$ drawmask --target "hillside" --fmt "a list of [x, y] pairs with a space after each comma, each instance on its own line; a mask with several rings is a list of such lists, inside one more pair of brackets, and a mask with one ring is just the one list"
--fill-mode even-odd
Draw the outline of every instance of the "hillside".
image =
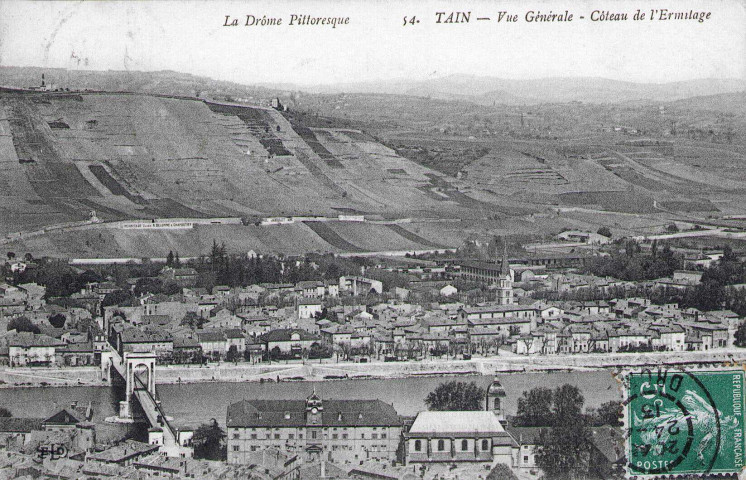
[[671, 103], [672, 107], [691, 110], [712, 111], [731, 114], [742, 117], [746, 116], [746, 90], [738, 92], [694, 97], [676, 101]]
[[365, 93], [409, 95], [449, 100], [469, 101], [483, 105], [502, 104], [529, 104], [570, 102], [577, 101], [591, 103], [620, 103], [643, 100], [661, 102], [673, 101], [698, 96], [744, 91], [746, 84], [742, 79], [706, 79], [657, 84], [638, 83], [598, 78], [553, 78], [516, 80], [468, 75], [451, 75], [422, 81], [386, 81], [331, 85], [298, 87], [298, 89], [316, 93]]
[[[437, 237], [419, 238], [409, 230], [398, 231], [385, 225], [328, 223], [320, 230], [315, 223], [279, 240], [265, 231], [268, 227], [223, 229], [201, 227], [182, 235], [163, 236], [160, 232], [98, 232], [108, 224], [88, 225], [91, 213], [104, 222], [132, 219], [236, 217], [246, 219], [274, 216], [305, 215], [335, 217], [341, 214], [364, 214], [372, 219], [470, 217], [476, 201], [465, 196], [433, 193], [444, 188], [441, 174], [404, 158], [359, 130], [310, 127], [273, 109], [140, 94], [88, 93], [28, 93], [0, 92], [0, 161], [4, 167], [0, 182], [0, 233], [14, 241], [18, 249], [42, 254], [46, 250], [65, 255], [143, 255], [169, 243], [195, 255], [211, 244], [203, 232], [219, 237], [227, 232], [238, 248], [291, 252], [328, 251], [416, 250], [444, 244]], [[40, 229], [54, 229], [39, 236]]]

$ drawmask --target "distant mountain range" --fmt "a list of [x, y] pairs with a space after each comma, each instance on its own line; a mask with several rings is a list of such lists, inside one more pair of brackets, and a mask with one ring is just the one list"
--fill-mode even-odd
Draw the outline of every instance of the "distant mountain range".
[[[629, 82], [591, 77], [515, 80], [469, 75], [452, 75], [420, 81], [392, 80], [326, 85], [299, 85], [288, 83], [246, 85], [171, 71], [144, 72], [134, 71], [98, 71], [51, 69], [32, 67], [0, 67], [0, 85], [26, 87], [39, 84], [42, 72], [46, 74], [47, 81], [68, 88], [113, 91], [132, 91], [186, 95], [221, 95], [269, 97], [283, 93], [298, 91], [316, 94], [356, 93], [405, 95], [445, 100], [467, 101], [483, 105], [512, 104], [563, 103], [577, 101], [589, 103], [622, 103], [640, 101], [669, 102], [685, 99], [742, 92], [746, 91], [746, 81], [742, 79], [702, 79], [659, 84]], [[723, 107], [728, 109], [728, 99], [721, 101]], [[702, 107], [706, 108], [706, 98]]]
[[27, 87], [40, 85], [42, 73], [44, 74], [48, 85], [79, 90], [89, 89], [113, 92], [122, 91], [168, 94], [190, 96], [227, 95], [242, 97], [255, 95], [264, 98], [275, 96], [280, 92], [276, 89], [241, 84], [213, 79], [174, 71], [157, 71], [153, 72], [131, 71], [102, 71], [74, 70], [34, 67], [8, 67], [0, 66], [0, 86]]
[[293, 88], [313, 93], [369, 93], [409, 95], [451, 100], [463, 100], [483, 104], [501, 103], [514, 104], [561, 103], [576, 101], [595, 103], [615, 103], [641, 101], [654, 101], [667, 102], [694, 97], [746, 91], [746, 81], [739, 79], [702, 79], [661, 84], [629, 82], [599, 78], [549, 78], [529, 80], [514, 80], [466, 75], [451, 75], [444, 77], [421, 81], [385, 81], [316, 86], [300, 86]]

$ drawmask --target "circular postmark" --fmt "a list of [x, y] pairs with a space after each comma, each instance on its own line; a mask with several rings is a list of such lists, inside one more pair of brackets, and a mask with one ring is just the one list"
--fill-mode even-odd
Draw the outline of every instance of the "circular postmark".
[[648, 476], [684, 473], [709, 473], [713, 470], [721, 442], [721, 414], [708, 388], [697, 373], [671, 369], [644, 370], [628, 374], [625, 383], [626, 397], [623, 403], [625, 411], [627, 434], [627, 470], [632, 475]]

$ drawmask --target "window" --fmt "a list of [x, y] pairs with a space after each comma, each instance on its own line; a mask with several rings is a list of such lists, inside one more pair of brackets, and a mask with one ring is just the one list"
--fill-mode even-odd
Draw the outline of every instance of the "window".
[[252, 452], [257, 451], [258, 447], [259, 446], [253, 445], [250, 449]]
[[240, 437], [239, 433], [234, 433], [233, 435], [233, 439], [239, 439]]
[[444, 451], [445, 449], [445, 443], [443, 439], [439, 439], [437, 443], [437, 450], [440, 451]]
[[338, 438], [338, 434], [334, 433], [333, 435], [332, 433], [332, 439], [337, 440]]
[[280, 437], [281, 437], [279, 433], [275, 433], [274, 436], [275, 439], [280, 439]]
[[257, 434], [251, 434], [251, 439], [257, 439]]
[[347, 433], [343, 433], [342, 436], [343, 439], [348, 439], [348, 435]]
[[529, 461], [529, 457], [528, 456], [524, 456], [523, 458], [523, 462], [526, 463], [530, 462]]
[[385, 439], [387, 438], [387, 434], [385, 433], [381, 433], [381, 439]]
[[463, 451], [467, 451], [468, 449], [468, 440], [464, 439], [461, 442], [461, 450]]
[[365, 433], [361, 433], [361, 439], [365, 439]]
[[373, 433], [371, 437], [373, 438], [371, 439], [378, 439], [378, 435], [377, 433]]
[[317, 439], [317, 431], [313, 430], [312, 432], [311, 430], [311, 435], [312, 439]]
[[489, 442], [487, 439], [483, 439], [482, 442], [482, 450], [484, 451], [489, 450]]
[[418, 452], [421, 451], [421, 440], [415, 440], [414, 445], [414, 450]]
[[236, 452], [239, 451], [239, 447], [238, 445], [234, 445], [232, 448], [232, 450]]
[[291, 434], [288, 435], [288, 438], [291, 440], [293, 440], [295, 436], [295, 435], [291, 433]]

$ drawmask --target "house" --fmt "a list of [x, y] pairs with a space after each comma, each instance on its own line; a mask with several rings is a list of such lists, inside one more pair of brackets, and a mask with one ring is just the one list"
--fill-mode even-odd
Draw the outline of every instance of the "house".
[[537, 475], [540, 470], [536, 463], [536, 455], [540, 437], [543, 433], [548, 435], [549, 427], [526, 427], [506, 426], [506, 429], [518, 445], [518, 450], [513, 467], [525, 473]]
[[202, 348], [200, 343], [196, 338], [182, 336], [178, 336], [173, 338], [173, 363], [178, 364], [202, 363]]
[[165, 267], [160, 274], [161, 277], [168, 280], [172, 280], [180, 287], [193, 287], [196, 285], [198, 277], [198, 272], [192, 268], [179, 268]]
[[231, 347], [235, 347], [235, 352], [242, 355], [246, 349], [246, 336], [240, 328], [238, 329], [228, 329], [224, 330], [225, 338], [226, 336], [227, 350], [225, 351], [231, 351]]
[[372, 293], [379, 294], [379, 295], [383, 293], [383, 283], [380, 281], [359, 276], [343, 276], [339, 278], [339, 292], [347, 292], [354, 296], [361, 295], [366, 295]]
[[264, 343], [266, 352], [270, 352], [277, 351], [286, 354], [291, 353], [296, 354], [300, 354], [304, 351], [310, 350], [313, 344], [320, 344], [321, 338], [304, 330], [298, 329], [275, 329], [261, 336], [260, 340]]
[[443, 287], [439, 290], [440, 295], [445, 297], [449, 297], [458, 293], [458, 289], [450, 284]]
[[611, 238], [596, 233], [570, 230], [569, 231], [565, 231], [557, 235], [557, 239], [570, 242], [583, 243], [591, 245], [597, 245], [606, 244], [611, 242]]
[[116, 335], [120, 353], [123, 354], [127, 352], [138, 353], [155, 353], [160, 361], [168, 361], [172, 358], [173, 352], [173, 339], [170, 333], [161, 329], [148, 329], [148, 330], [131, 327], [120, 329]]
[[61, 358], [61, 363], [66, 366], [85, 366], [96, 365], [100, 360], [100, 352], [97, 360], [96, 351], [92, 341], [84, 341], [86, 342], [74, 343], [68, 343], [57, 349], [57, 353]]
[[317, 300], [308, 298], [305, 298], [298, 301], [297, 310], [297, 314], [299, 319], [304, 319], [313, 318], [316, 314], [320, 314], [323, 310], [323, 307], [321, 302]]
[[326, 291], [325, 284], [320, 281], [300, 281], [295, 286], [295, 291], [300, 295], [307, 298], [321, 298], [325, 296]]
[[51, 366], [56, 364], [56, 348], [64, 346], [63, 342], [47, 335], [40, 334], [36, 334], [29, 332], [19, 332], [8, 336], [7, 342], [10, 366]]
[[42, 424], [44, 419], [38, 418], [28, 418], [0, 417], [0, 443], [8, 450], [19, 450], [28, 443], [30, 436], [33, 431], [39, 431], [43, 430]]
[[203, 355], [215, 361], [221, 360], [226, 354], [228, 350], [228, 341], [224, 332], [218, 329], [207, 329], [203, 330], [198, 330], [196, 334], [200, 344]]
[[98, 464], [108, 464], [122, 466], [129, 466], [153, 453], [158, 452], [160, 445], [153, 445], [132, 440], [126, 440], [126, 441], [102, 451], [87, 455], [86, 462]]
[[237, 464], [249, 462], [251, 453], [274, 447], [286, 452], [301, 456], [308, 462], [324, 459], [337, 463], [377, 460], [389, 462], [395, 460], [402, 429], [401, 419], [392, 406], [380, 400], [322, 400], [317, 394], [313, 393], [304, 400], [244, 400], [228, 406], [226, 419], [228, 463]]
[[702, 278], [703, 272], [699, 271], [680, 270], [676, 270], [673, 274], [673, 282], [679, 282], [684, 283], [690, 285], [696, 285], [700, 283]]
[[490, 465], [497, 463], [513, 464], [513, 450], [519, 447], [492, 411], [425, 411], [418, 414], [408, 432], [404, 434], [405, 448], [405, 460], [406, 464], [419, 463], [434, 463], [439, 462], [452, 463], [475, 462]]

